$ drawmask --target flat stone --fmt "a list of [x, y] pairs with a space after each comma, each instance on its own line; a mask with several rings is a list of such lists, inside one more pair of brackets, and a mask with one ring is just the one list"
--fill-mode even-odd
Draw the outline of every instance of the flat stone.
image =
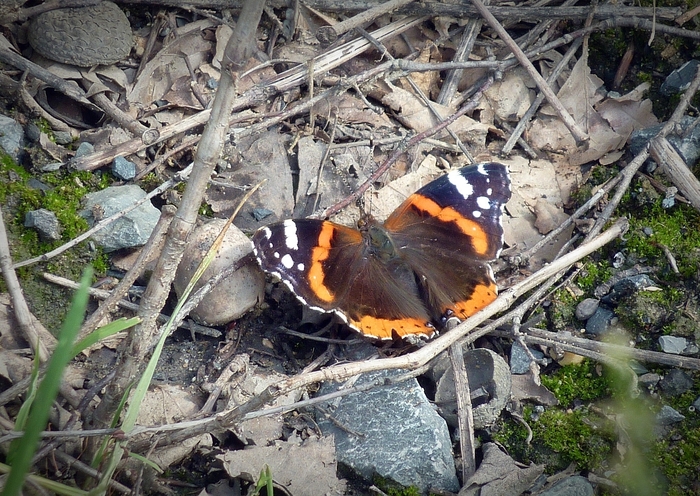
[[589, 319], [595, 312], [598, 308], [601, 301], [596, 298], [586, 298], [578, 304], [575, 311], [575, 315], [578, 320], [585, 321]]
[[[514, 341], [511, 347], [510, 362], [510, 369], [512, 374], [525, 374], [529, 372], [531, 359], [523, 348], [519, 341]], [[544, 358], [544, 353], [538, 350], [528, 346], [529, 351], [533, 355], [535, 359], [540, 360]]]
[[657, 415], [656, 419], [658, 424], [664, 426], [670, 425], [676, 423], [683, 421], [686, 418], [676, 410], [668, 405], [664, 405], [661, 409]]
[[[147, 201], [110, 224], [92, 235], [92, 239], [108, 252], [120, 249], [141, 246], [146, 243], [160, 216], [160, 212], [151, 203]], [[109, 217], [125, 209], [146, 196], [145, 192], [135, 184], [122, 186], [110, 187], [100, 191], [86, 195], [85, 202], [85, 209], [80, 213], [88, 222], [92, 226], [104, 218]]]
[[132, 179], [136, 176], [136, 164], [128, 160], [121, 156], [118, 156], [113, 159], [111, 170], [114, 175], [121, 180], [128, 181]]
[[610, 327], [614, 314], [611, 310], [600, 306], [593, 315], [588, 320], [586, 324], [586, 333], [597, 336], [604, 334]]
[[[317, 422], [325, 435], [332, 434], [335, 438], [337, 461], [347, 466], [364, 478], [371, 481], [376, 474], [405, 486], [415, 486], [424, 493], [430, 488], [454, 492], [460, 490], [452, 453], [452, 445], [446, 423], [435, 411], [416, 380], [412, 379], [390, 386], [377, 388], [344, 396], [337, 401], [337, 406], [325, 406], [334, 421], [325, 417], [319, 418]], [[362, 374], [356, 382], [357, 386], [373, 382], [381, 382], [390, 377], [396, 377], [406, 371], [393, 370]], [[324, 384], [319, 392], [320, 396], [338, 390], [339, 384]]]
[[34, 18], [30, 24], [28, 32], [29, 43], [41, 55], [51, 60], [83, 67], [112, 64], [126, 57], [130, 52], [133, 43], [131, 27], [125, 15], [115, 3], [105, 1], [92, 6], [51, 10], [43, 13]]
[[667, 353], [680, 355], [686, 348], [688, 344], [687, 339], [683, 337], [669, 336], [661, 336], [659, 339], [659, 344], [663, 352]]
[[15, 162], [19, 162], [23, 151], [24, 131], [21, 125], [13, 119], [4, 115], [0, 115], [0, 148], [11, 157]]
[[31, 227], [36, 229], [41, 239], [51, 241], [56, 241], [61, 239], [61, 226], [54, 212], [43, 208], [36, 210], [30, 211], [25, 214], [24, 227]]
[[581, 476], [572, 476], [557, 483], [553, 486], [540, 493], [539, 496], [592, 496], [594, 493], [593, 488], [588, 480]]
[[693, 381], [691, 377], [681, 369], [673, 368], [666, 374], [660, 382], [660, 386], [665, 395], [670, 396], [678, 396], [693, 388]]

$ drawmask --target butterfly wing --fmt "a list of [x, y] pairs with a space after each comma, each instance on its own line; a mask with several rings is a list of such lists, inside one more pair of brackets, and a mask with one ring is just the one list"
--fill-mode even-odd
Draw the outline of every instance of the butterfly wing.
[[411, 268], [401, 259], [382, 261], [373, 255], [360, 231], [327, 221], [303, 219], [285, 221], [262, 228], [253, 235], [254, 252], [263, 270], [279, 277], [303, 303], [319, 311], [337, 313], [349, 325], [364, 334], [375, 338], [386, 339], [412, 334], [433, 335], [435, 330], [429, 322], [430, 318], [422, 301]]
[[402, 257], [414, 270], [431, 317], [436, 320], [452, 312], [461, 318], [466, 318], [496, 299], [497, 290], [492, 271], [487, 262], [497, 258], [503, 245], [502, 210], [511, 194], [509, 176], [505, 166], [496, 162], [465, 167], [450, 173], [428, 184], [409, 197], [387, 220], [384, 225], [399, 249]]

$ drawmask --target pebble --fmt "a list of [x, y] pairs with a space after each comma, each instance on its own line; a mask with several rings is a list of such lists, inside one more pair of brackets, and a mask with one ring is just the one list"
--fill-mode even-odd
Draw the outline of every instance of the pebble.
[[686, 348], [688, 344], [687, 339], [683, 337], [669, 336], [661, 336], [659, 339], [659, 344], [663, 352], [672, 354], [681, 355]]
[[682, 370], [675, 368], [670, 370], [660, 382], [660, 386], [665, 395], [674, 397], [685, 393], [693, 387], [693, 381], [691, 377]]
[[594, 314], [589, 318], [586, 324], [586, 333], [596, 336], [603, 335], [609, 329], [612, 322], [615, 317], [614, 312], [604, 307], [598, 307]]
[[685, 416], [681, 414], [676, 410], [668, 405], [664, 405], [656, 416], [656, 420], [659, 425], [666, 426], [675, 423], [683, 421], [685, 418]]
[[592, 317], [598, 308], [601, 301], [595, 298], [586, 298], [578, 304], [575, 311], [575, 315], [578, 320], [585, 321]]

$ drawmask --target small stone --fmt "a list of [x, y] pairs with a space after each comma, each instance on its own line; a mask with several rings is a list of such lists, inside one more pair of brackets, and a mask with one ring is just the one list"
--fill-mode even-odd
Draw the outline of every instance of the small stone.
[[73, 142], [73, 139], [70, 132], [64, 131], [54, 131], [53, 135], [56, 143], [60, 145], [67, 145]]
[[697, 71], [697, 67], [700, 65], [700, 61], [696, 60], [690, 60], [677, 69], [671, 72], [661, 86], [660, 91], [663, 95], [668, 96], [683, 91], [688, 88], [694, 77]]
[[693, 387], [693, 381], [691, 377], [682, 370], [674, 368], [670, 370], [660, 382], [660, 386], [665, 395], [674, 397], [685, 393]]
[[540, 493], [540, 496], [593, 496], [594, 492], [590, 482], [585, 477], [579, 476], [573, 476], [562, 480], [553, 485], [552, 487]]
[[647, 373], [642, 375], [638, 379], [638, 383], [643, 386], [650, 390], [656, 387], [661, 380], [661, 376], [656, 373]]
[[[519, 341], [515, 341], [511, 347], [510, 362], [510, 369], [512, 374], [526, 374], [530, 369], [530, 358], [525, 351]], [[535, 359], [540, 360], [544, 358], [544, 355], [541, 351], [528, 347], [529, 351], [531, 352]]]
[[665, 404], [661, 409], [657, 415], [656, 419], [658, 424], [664, 426], [683, 421], [686, 418], [676, 410], [671, 407]]
[[56, 241], [61, 239], [61, 228], [60, 223], [54, 213], [46, 209], [39, 209], [25, 213], [24, 227], [31, 227], [36, 229], [41, 239], [49, 241]]
[[659, 339], [659, 344], [663, 352], [672, 354], [681, 355], [686, 348], [688, 344], [687, 339], [682, 337], [670, 336], [661, 336]]
[[700, 411], [700, 397], [698, 397], [693, 403], [692, 405], [695, 409], [695, 411]]
[[88, 155], [94, 152], [94, 146], [90, 143], [86, 142], [82, 142], [78, 147], [75, 153], [75, 158], [78, 158], [83, 156]]
[[576, 308], [575, 313], [576, 318], [582, 321], [586, 321], [595, 313], [599, 306], [600, 301], [595, 298], [586, 298], [578, 304]]
[[136, 164], [128, 160], [121, 156], [116, 156], [113, 161], [111, 169], [113, 174], [118, 178], [122, 180], [127, 181], [133, 179], [136, 175]]
[[644, 227], [643, 229], [643, 233], [647, 236], [652, 236], [654, 233], [653, 229], [650, 227]]
[[609, 329], [613, 319], [615, 317], [614, 312], [603, 307], [599, 307], [595, 312], [588, 320], [586, 324], [586, 333], [598, 336], [602, 335]]
[[256, 221], [260, 222], [261, 221], [267, 217], [273, 214], [273, 211], [263, 208], [257, 208], [253, 209], [252, 214]]
[[0, 115], [0, 149], [4, 150], [15, 162], [19, 162], [23, 151], [24, 131], [21, 125], [13, 119], [4, 115]]
[[52, 162], [41, 166], [41, 170], [44, 172], [51, 172], [59, 170], [63, 165], [63, 163], [61, 162]]

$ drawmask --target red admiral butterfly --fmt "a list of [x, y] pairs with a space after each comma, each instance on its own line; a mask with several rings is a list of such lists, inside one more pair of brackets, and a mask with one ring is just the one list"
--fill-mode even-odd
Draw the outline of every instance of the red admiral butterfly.
[[328, 221], [310, 219], [288, 220], [261, 228], [253, 236], [254, 252], [263, 270], [279, 277], [303, 303], [316, 310], [336, 313], [351, 327], [367, 336], [382, 339], [393, 339], [410, 335], [432, 337], [448, 317], [455, 316], [464, 320], [496, 299], [497, 289], [489, 262], [497, 258], [503, 245], [502, 208], [511, 196], [509, 175], [505, 166], [497, 163], [483, 163], [453, 171], [424, 186], [405, 200], [383, 224], [366, 217], [358, 230]]

